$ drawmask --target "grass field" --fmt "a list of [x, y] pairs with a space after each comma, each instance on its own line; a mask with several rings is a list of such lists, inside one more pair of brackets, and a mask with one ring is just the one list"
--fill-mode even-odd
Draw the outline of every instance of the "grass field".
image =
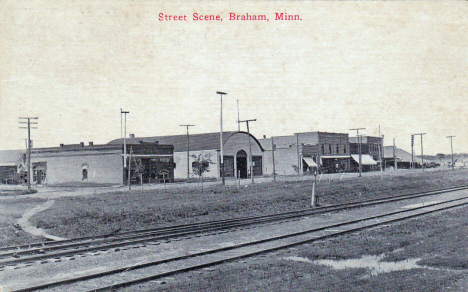
[[[129, 288], [125, 291], [306, 291], [329, 291], [333, 292], [350, 291], [409, 291], [420, 292], [432, 291], [436, 292], [445, 291], [468, 291], [468, 214], [468, 208], [442, 212], [376, 229], [363, 231], [282, 251], [244, 260], [221, 265], [208, 269], [187, 273]], [[367, 266], [373, 257], [380, 256], [380, 263], [371, 268], [360, 267], [337, 269], [315, 262], [320, 259], [339, 260], [367, 258], [361, 262]], [[409, 260], [403, 265], [393, 264], [398, 268], [385, 271], [384, 267], [392, 262]], [[410, 269], [412, 260], [421, 267]]]
[[[311, 182], [290, 182], [255, 184], [239, 189], [233, 186], [223, 187], [219, 185], [206, 188], [203, 192], [199, 189], [172, 189], [167, 191], [125, 192], [102, 194], [85, 197], [70, 197], [57, 199], [51, 209], [37, 214], [30, 219], [35, 225], [54, 235], [71, 238], [76, 237], [110, 233], [119, 230], [130, 230], [195, 222], [247, 216], [260, 215], [307, 208], [310, 204]], [[325, 205], [385, 197], [454, 185], [467, 184], [468, 170], [446, 171], [419, 172], [402, 176], [398, 175], [387, 177], [382, 181], [377, 177], [366, 177], [332, 181], [322, 181], [318, 184], [317, 191], [320, 196], [320, 202]]]
[[[126, 291], [356, 291], [468, 291], [468, 255], [468, 208], [430, 215], [385, 227], [368, 230], [265, 255], [173, 277], [130, 288]], [[57, 198], [52, 208], [37, 214], [31, 219], [34, 224], [57, 236], [74, 237], [96, 234], [104, 234], [117, 230], [129, 230], [184, 223], [265, 214], [307, 208], [310, 203], [311, 181], [255, 184], [238, 190], [234, 187], [207, 187], [203, 193], [200, 189], [172, 189], [167, 191], [123, 192], [72, 197]], [[426, 189], [435, 189], [447, 186], [467, 184], [468, 170], [449, 171], [445, 170], [398, 175], [387, 177], [382, 182], [378, 176], [357, 178], [341, 181], [320, 181], [317, 190], [324, 205], [411, 193]], [[0, 202], [1, 214], [1, 233], [0, 242], [1, 246], [41, 240], [11, 227], [24, 211], [45, 201], [41, 199], [22, 199]], [[410, 260], [422, 267], [378, 273], [364, 267], [338, 270], [321, 264], [316, 260], [359, 260], [362, 256], [378, 258], [380, 267], [392, 262]]]
[[0, 242], [1, 246], [15, 245], [32, 242], [40, 241], [41, 239], [30, 235], [17, 227], [16, 222], [17, 219], [21, 218], [25, 210], [29, 209], [41, 203], [46, 201], [42, 199], [28, 199], [22, 198], [14, 201], [14, 203], [10, 202], [6, 203], [0, 201]]

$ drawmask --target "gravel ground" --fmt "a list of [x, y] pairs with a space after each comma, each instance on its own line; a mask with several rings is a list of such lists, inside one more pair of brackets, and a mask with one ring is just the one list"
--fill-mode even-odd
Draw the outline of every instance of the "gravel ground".
[[[365, 231], [265, 255], [241, 261], [234, 262], [203, 270], [179, 275], [122, 290], [123, 291], [303, 291], [411, 291], [417, 292], [434, 291], [444, 291], [457, 292], [468, 291], [468, 257], [466, 253], [468, 246], [468, 207], [430, 215], [382, 228]], [[360, 263], [360, 267], [356, 265], [338, 270], [317, 260], [329, 260], [333, 263]], [[412, 263], [418, 265], [412, 269]], [[385, 271], [386, 266], [393, 267]]]

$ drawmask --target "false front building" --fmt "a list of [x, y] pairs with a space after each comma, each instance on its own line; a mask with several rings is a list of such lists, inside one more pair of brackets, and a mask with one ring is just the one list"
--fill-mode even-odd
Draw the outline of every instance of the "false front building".
[[[188, 178], [193, 178], [198, 176], [194, 172], [194, 166], [200, 161], [205, 161], [208, 167], [207, 171], [203, 173], [203, 177], [219, 179], [221, 177], [220, 158], [220, 132], [210, 133], [183, 135], [157, 136], [151, 137], [136, 137], [132, 135], [125, 141], [130, 145], [137, 145], [141, 142], [157, 142], [174, 146], [174, 178], [177, 180], [185, 180]], [[246, 132], [238, 132], [231, 131], [227, 132], [223, 132], [223, 160], [225, 172], [225, 177], [236, 177], [245, 178], [250, 177], [250, 150], [252, 153], [252, 171], [254, 176], [261, 176], [263, 173], [263, 149], [259, 142], [254, 136], [250, 135]], [[123, 143], [123, 139], [119, 139], [109, 142], [110, 145]]]
[[378, 162], [382, 161], [383, 153], [383, 149], [382, 144], [383, 138], [378, 137], [366, 136], [354, 137], [349, 137], [350, 143], [350, 150], [352, 159], [351, 164], [351, 168], [356, 171], [359, 169], [359, 160], [361, 160], [362, 170], [365, 171], [377, 170], [380, 167]]
[[272, 175], [274, 170], [278, 175], [289, 175], [300, 174], [312, 171], [316, 169], [321, 172], [338, 172], [350, 170], [350, 149], [349, 145], [348, 134], [323, 132], [305, 132], [287, 136], [276, 136], [269, 139], [264, 138], [260, 140], [263, 147], [265, 149], [264, 160], [266, 164], [264, 168], [265, 174]]

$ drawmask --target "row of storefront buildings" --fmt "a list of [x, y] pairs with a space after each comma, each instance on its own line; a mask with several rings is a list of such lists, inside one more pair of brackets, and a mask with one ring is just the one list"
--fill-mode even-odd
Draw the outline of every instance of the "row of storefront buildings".
[[[102, 145], [95, 145], [91, 142], [47, 148], [33, 148], [31, 156], [32, 183], [52, 185], [85, 184], [127, 184], [129, 180], [133, 183], [147, 183], [170, 182], [195, 178], [200, 176], [200, 165], [203, 170], [201, 174], [204, 178], [220, 179], [222, 175], [221, 168], [220, 133], [205, 133], [203, 134], [139, 137], [132, 135], [125, 139], [117, 139]], [[301, 175], [315, 171], [327, 173], [357, 171], [360, 159], [363, 171], [380, 169], [381, 160], [383, 167], [393, 166], [395, 160], [402, 160], [395, 152], [382, 145], [383, 138], [369, 136], [351, 137], [343, 133], [315, 132], [297, 133], [290, 135], [259, 139], [246, 132], [230, 131], [223, 133], [223, 151], [224, 175], [227, 179], [234, 178], [247, 178], [252, 176], [293, 175]], [[27, 160], [26, 151], [0, 151], [0, 178], [3, 183], [12, 183], [26, 180]]]

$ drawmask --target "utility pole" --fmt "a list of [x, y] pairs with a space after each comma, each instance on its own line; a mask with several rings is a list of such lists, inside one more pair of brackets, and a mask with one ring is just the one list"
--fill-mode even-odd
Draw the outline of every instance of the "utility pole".
[[131, 178], [131, 166], [132, 156], [133, 150], [131, 145], [130, 147], [129, 157], [128, 174], [128, 189], [131, 190], [131, 182], [130, 184]]
[[396, 171], [398, 167], [397, 162], [396, 153], [396, 149], [395, 138], [393, 138], [393, 154], [394, 164], [394, 168]]
[[223, 95], [227, 95], [227, 93], [219, 91], [215, 92], [218, 94], [220, 94], [221, 103], [220, 110], [220, 168], [222, 180], [222, 184], [225, 185], [224, 166], [223, 153], [223, 136], [222, 138], [223, 132], [223, 114], [222, 109], [223, 105], [222, 101]]
[[425, 133], [419, 133], [417, 134], [412, 134], [415, 135], [413, 136], [420, 135], [421, 139], [421, 150], [422, 166], [424, 172], [425, 170], [424, 161], [423, 146], [423, 135], [427, 134]]
[[383, 169], [386, 169], [386, 166], [384, 160], [385, 160], [384, 139], [385, 138], [383, 134], [381, 137], [381, 162], [385, 164], [382, 165]]
[[384, 157], [383, 151], [384, 151], [383, 147], [384, 135], [381, 135], [381, 128], [379, 123], [379, 135], [380, 141], [379, 150], [380, 166], [380, 170], [382, 174], [383, 168], [383, 155]]
[[30, 121], [33, 120], [38, 120], [38, 117], [19, 117], [20, 120], [28, 120], [26, 121], [20, 121], [19, 124], [27, 124], [27, 127], [19, 127], [22, 129], [27, 129], [28, 131], [27, 152], [27, 182], [28, 190], [32, 189], [31, 188], [31, 149], [32, 145], [30, 129], [37, 129], [37, 127], [31, 127], [31, 125], [38, 125], [37, 121]]
[[381, 136], [380, 137], [379, 154], [380, 162], [381, 180], [382, 180], [383, 171], [384, 167], [384, 147], [383, 145], [384, 135], [383, 135]]
[[246, 123], [248, 136], [249, 148], [249, 152], [250, 168], [249, 166], [251, 178], [252, 183], [254, 183], [253, 166], [253, 161], [250, 137], [249, 122], [252, 122], [257, 120], [255, 119], [251, 119], [247, 120], [239, 121], [239, 123], [244, 122]]
[[187, 181], [190, 177], [190, 168], [189, 161], [190, 153], [189, 155], [190, 149], [189, 131], [189, 127], [194, 126], [196, 125], [192, 125], [186, 124], [188, 125], [179, 125], [182, 127], [186, 127], [187, 133]]
[[454, 160], [453, 147], [452, 138], [457, 137], [455, 136], [448, 136], [445, 138], [450, 138], [451, 148], [451, 152], [452, 164], [452, 168], [454, 171]]
[[237, 114], [238, 118], [237, 120], [238, 128], [238, 132], [240, 132], [240, 120], [239, 105], [239, 100], [237, 100]]
[[350, 131], [356, 131], [358, 140], [358, 144], [359, 160], [359, 177], [363, 176], [362, 175], [362, 157], [361, 144], [361, 140], [362, 140], [360, 135], [359, 134], [359, 130], [364, 130], [367, 128], [356, 128], [354, 129], [350, 129]]
[[[274, 143], [273, 136], [271, 137], [272, 147], [272, 151], [273, 167], [273, 174], [274, 182], [276, 182], [276, 175], [275, 162], [275, 158], [274, 154], [276, 146]], [[250, 139], [249, 140], [250, 142]]]
[[411, 138], [411, 168], [412, 170], [415, 166], [414, 165], [414, 136], [412, 133]]
[[299, 133], [294, 134], [296, 135], [296, 146], [298, 161], [297, 170], [298, 168], [298, 175], [300, 178], [302, 168], [301, 167], [301, 158], [299, 148]]
[[[121, 108], [121, 117], [122, 119], [122, 114], [124, 114], [124, 133], [123, 138], [124, 144], [123, 149], [124, 147], [124, 169], [127, 168], [127, 155], [126, 138], [126, 117], [128, 113], [129, 115], [129, 111], [123, 111]], [[130, 181], [128, 181], [128, 186], [130, 186]], [[130, 168], [129, 166], [128, 171], [130, 174]]]

